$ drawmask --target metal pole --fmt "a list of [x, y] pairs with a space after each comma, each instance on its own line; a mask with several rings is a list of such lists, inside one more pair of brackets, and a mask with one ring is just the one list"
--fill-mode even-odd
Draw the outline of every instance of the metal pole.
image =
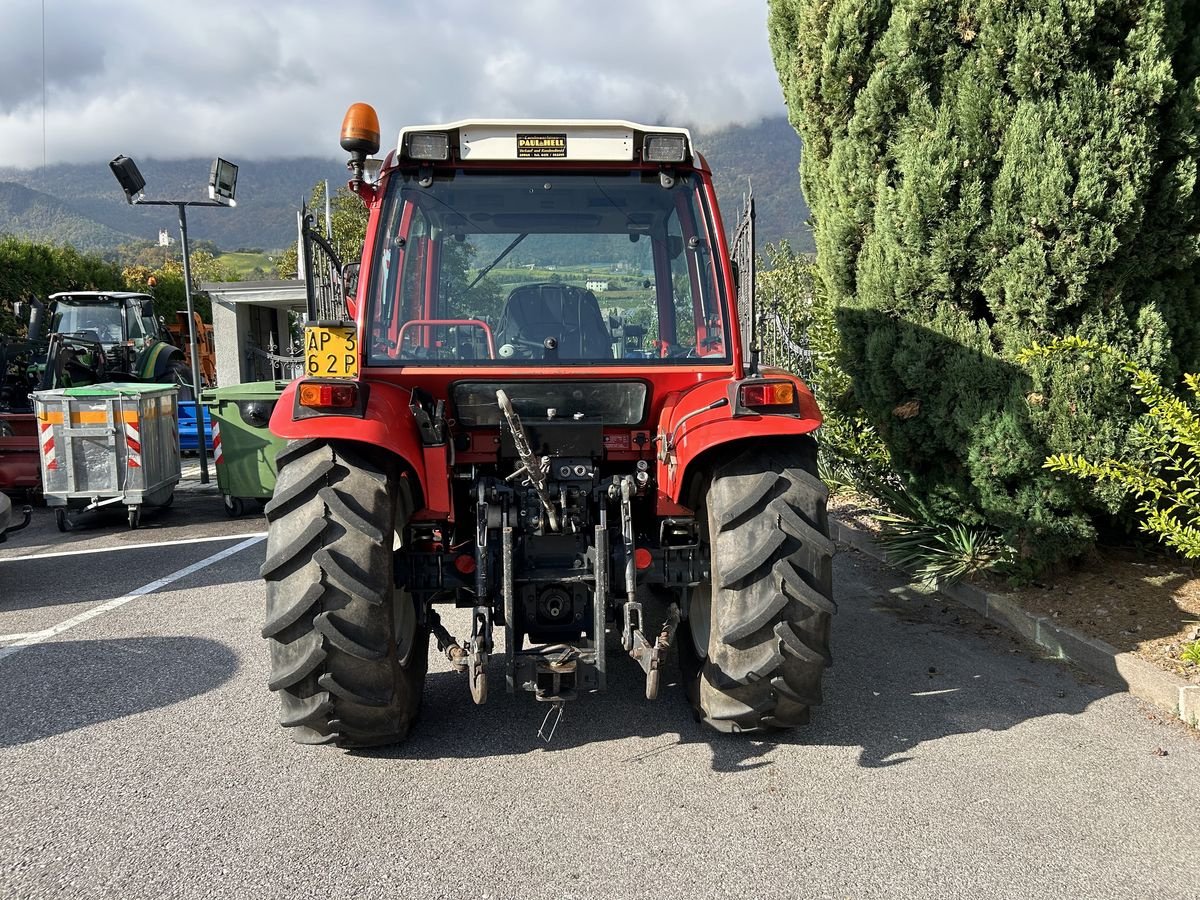
[[332, 241], [331, 206], [331, 200], [329, 192], [329, 182], [325, 179], [324, 184], [325, 218], [325, 236], [327, 240]]
[[304, 217], [307, 212], [306, 206], [302, 206], [301, 210], [297, 211], [297, 280], [305, 281], [307, 274], [303, 248], [305, 239], [304, 232]]
[[187, 234], [186, 205], [183, 201], [174, 204], [178, 210], [183, 260], [183, 271], [190, 350], [191, 369], [195, 408], [195, 419], [197, 435], [197, 442], [201, 471], [201, 484], [209, 484], [207, 448], [204, 436], [203, 419], [203, 411], [200, 402], [200, 384], [199, 350], [195, 324], [191, 285], [189, 248]]

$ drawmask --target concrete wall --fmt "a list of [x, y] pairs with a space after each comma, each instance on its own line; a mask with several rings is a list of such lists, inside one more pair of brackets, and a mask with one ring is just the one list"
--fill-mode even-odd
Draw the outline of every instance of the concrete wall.
[[[215, 350], [218, 386], [222, 386], [270, 377], [265, 368], [257, 372], [247, 357], [252, 346], [266, 352], [272, 334], [276, 342], [275, 354], [287, 354], [290, 343], [289, 323], [291, 310], [301, 312], [306, 308], [304, 285], [301, 281], [287, 280], [283, 281], [255, 282], [204, 283], [199, 288], [209, 293], [212, 300]], [[266, 366], [265, 359], [259, 366]]]

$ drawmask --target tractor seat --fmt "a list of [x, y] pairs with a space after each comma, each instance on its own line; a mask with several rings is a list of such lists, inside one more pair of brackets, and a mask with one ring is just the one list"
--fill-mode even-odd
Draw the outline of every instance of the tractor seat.
[[508, 297], [496, 330], [496, 346], [512, 345], [517, 357], [542, 357], [543, 342], [550, 336], [558, 340], [558, 356], [562, 359], [612, 359], [612, 338], [593, 292], [573, 286], [555, 283], [536, 283], [515, 288]]

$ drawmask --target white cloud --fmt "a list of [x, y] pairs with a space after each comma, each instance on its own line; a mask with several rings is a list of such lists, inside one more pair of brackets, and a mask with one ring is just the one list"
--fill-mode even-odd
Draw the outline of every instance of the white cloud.
[[351, 101], [372, 102], [387, 136], [405, 125], [477, 116], [612, 117], [705, 127], [749, 122], [784, 111], [767, 44], [765, 3], [706, 0], [663, 2], [552, 0], [443, 0], [437, 4], [397, 0], [361, 0], [353, 5], [311, 1], [255, 5], [236, 0], [128, 0], [118, 5], [95, 0], [45, 0], [45, 117], [43, 121], [41, 0], [6, 0], [0, 18], [0, 167], [62, 162], [106, 161], [121, 152], [143, 159], [216, 155], [242, 160], [304, 155], [340, 156], [337, 140], [342, 114]]

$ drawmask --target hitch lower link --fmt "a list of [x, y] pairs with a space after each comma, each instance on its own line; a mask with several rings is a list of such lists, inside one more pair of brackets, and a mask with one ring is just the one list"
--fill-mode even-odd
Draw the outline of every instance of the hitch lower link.
[[438, 649], [458, 672], [467, 674], [471, 695], [476, 704], [483, 704], [487, 699], [488, 686], [486, 668], [491, 646], [491, 622], [490, 611], [476, 607], [472, 638], [464, 648], [444, 626], [438, 614], [431, 609], [427, 613], [430, 631], [436, 642]]
[[635, 600], [637, 587], [636, 579], [634, 531], [632, 509], [632, 500], [637, 488], [633, 478], [627, 476], [613, 486], [613, 494], [620, 493], [622, 534], [625, 550], [625, 575], [627, 600], [623, 609], [624, 614], [622, 638], [623, 649], [641, 666], [646, 675], [645, 697], [650, 700], [656, 699], [659, 691], [661, 662], [673, 638], [681, 617], [680, 609], [676, 603], [669, 605], [667, 618], [653, 643], [644, 634], [643, 605]]

